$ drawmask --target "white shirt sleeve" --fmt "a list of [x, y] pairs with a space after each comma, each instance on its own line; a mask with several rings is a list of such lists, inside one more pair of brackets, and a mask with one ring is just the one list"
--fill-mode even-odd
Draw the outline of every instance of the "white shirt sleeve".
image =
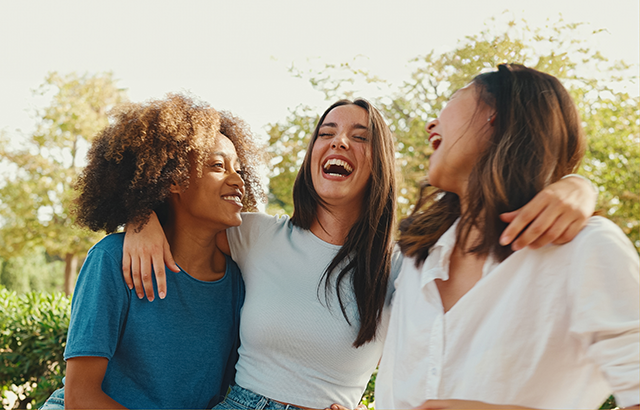
[[640, 266], [637, 252], [619, 228], [607, 220], [581, 239], [570, 268], [571, 321], [570, 332], [580, 340], [587, 352], [587, 359], [596, 362], [611, 387], [618, 406], [625, 407], [640, 404], [640, 317], [639, 284]]

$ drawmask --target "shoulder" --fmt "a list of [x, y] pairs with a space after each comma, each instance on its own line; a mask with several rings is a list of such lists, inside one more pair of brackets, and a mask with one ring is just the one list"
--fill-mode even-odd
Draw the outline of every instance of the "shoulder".
[[572, 248], [576, 251], [586, 251], [591, 248], [600, 253], [617, 248], [633, 250], [635, 254], [635, 249], [628, 238], [620, 228], [614, 223], [606, 218], [598, 216], [594, 216], [589, 219], [587, 224], [573, 240], [562, 247]]
[[110, 256], [115, 260], [119, 262], [122, 260], [123, 254], [123, 246], [125, 235], [124, 233], [115, 233], [106, 236], [98, 242], [89, 250], [88, 257], [90, 257], [94, 254], [100, 253], [101, 254], [106, 254]]
[[286, 225], [289, 221], [289, 215], [269, 215], [265, 213], [259, 212], [248, 212], [246, 213], [242, 213], [242, 222], [241, 227], [247, 225], [259, 225], [263, 226], [278, 225]]
[[230, 228], [226, 231], [233, 237], [236, 236], [245, 240], [250, 238], [254, 240], [260, 237], [266, 232], [274, 232], [281, 229], [293, 227], [288, 216], [283, 214], [282, 216], [276, 215], [274, 216], [259, 212], [253, 213], [242, 213], [242, 224], [239, 226]]

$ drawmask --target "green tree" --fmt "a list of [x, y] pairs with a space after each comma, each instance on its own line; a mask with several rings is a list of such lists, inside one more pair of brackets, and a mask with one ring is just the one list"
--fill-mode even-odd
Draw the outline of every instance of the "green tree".
[[87, 230], [75, 226], [71, 207], [74, 196], [73, 184], [78, 174], [81, 159], [77, 156], [81, 147], [87, 147], [97, 132], [107, 124], [107, 111], [113, 106], [125, 100], [125, 91], [117, 87], [111, 73], [88, 75], [50, 73], [36, 93], [40, 95], [54, 94], [50, 105], [37, 113], [38, 122], [37, 131], [26, 139], [24, 146], [16, 149], [10, 146], [10, 142], [5, 134], [0, 141], [0, 156], [12, 172], [2, 183], [0, 190], [0, 257], [9, 258], [27, 253], [38, 246], [43, 246], [50, 255], [58, 256], [65, 261], [65, 293], [71, 293], [79, 259], [100, 236]]
[[32, 291], [62, 292], [64, 284], [64, 271], [65, 263], [58, 257], [50, 257], [42, 247], [37, 247], [33, 251], [21, 256], [15, 256], [7, 260], [0, 258], [0, 286], [5, 286], [8, 290], [23, 294]]
[[[576, 101], [589, 142], [589, 148], [580, 171], [598, 185], [600, 190], [598, 206], [624, 230], [636, 247], [640, 250], [639, 217], [640, 211], [640, 136], [639, 99], [623, 91], [621, 85], [637, 78], [623, 62], [610, 62], [597, 51], [587, 47], [588, 37], [599, 34], [589, 30], [586, 25], [567, 23], [561, 20], [544, 28], [532, 28], [524, 21], [507, 21], [506, 30], [488, 29], [462, 40], [454, 50], [441, 54], [432, 52], [412, 60], [412, 75], [389, 97], [372, 100], [382, 110], [397, 139], [397, 164], [403, 177], [399, 185], [399, 218], [407, 214], [416, 200], [419, 181], [426, 177], [431, 151], [425, 126], [430, 119], [435, 118], [451, 94], [468, 83], [474, 76], [503, 62], [520, 63], [554, 75], [562, 81]], [[310, 83], [331, 100], [354, 95], [353, 80], [348, 80], [349, 76], [358, 77], [367, 82], [383, 82], [370, 74], [344, 64], [340, 66], [327, 66], [325, 71], [296, 75], [309, 76]], [[284, 121], [271, 126], [272, 151], [284, 159], [277, 165], [282, 169], [296, 170], [298, 163], [280, 154], [292, 149], [290, 140], [278, 139], [278, 130], [303, 130], [296, 125], [310, 117], [310, 108], [301, 106]], [[276, 193], [278, 203], [288, 203], [281, 186]], [[304, 149], [296, 151], [296, 159], [304, 155]], [[335, 75], [336, 70], [342, 71], [342, 75]], [[304, 112], [304, 117], [295, 115]], [[600, 73], [596, 79], [593, 73]]]

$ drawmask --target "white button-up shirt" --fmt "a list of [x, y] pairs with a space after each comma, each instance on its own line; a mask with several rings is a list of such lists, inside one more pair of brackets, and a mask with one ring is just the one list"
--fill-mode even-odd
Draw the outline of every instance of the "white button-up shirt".
[[526, 249], [516, 252], [500, 264], [487, 258], [481, 279], [445, 314], [435, 279], [447, 280], [451, 253], [455, 245], [455, 225], [441, 237], [422, 266], [416, 267], [414, 258], [406, 258], [397, 281], [390, 322], [376, 384], [376, 409], [414, 408], [428, 399], [460, 399], [543, 408], [596, 408], [613, 392], [620, 407], [640, 404], [640, 339], [639, 264], [637, 252], [619, 228], [605, 218], [593, 217], [582, 231], [571, 243], [560, 246], [550, 245], [538, 250]]

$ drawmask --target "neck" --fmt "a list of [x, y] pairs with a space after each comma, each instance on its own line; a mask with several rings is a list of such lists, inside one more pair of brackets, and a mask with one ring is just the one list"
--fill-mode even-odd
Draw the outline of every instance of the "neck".
[[172, 255], [177, 264], [191, 276], [199, 280], [206, 281], [213, 281], [219, 279], [224, 275], [226, 267], [226, 258], [216, 245], [216, 235], [224, 229], [216, 229], [196, 223], [189, 223], [185, 221], [180, 221], [179, 218], [171, 218], [164, 228], [168, 243], [169, 243]]
[[310, 231], [319, 238], [326, 242], [337, 245], [343, 245], [350, 230], [357, 220], [360, 215], [361, 211], [360, 207], [329, 207], [328, 209], [318, 206], [316, 219], [312, 224]]

